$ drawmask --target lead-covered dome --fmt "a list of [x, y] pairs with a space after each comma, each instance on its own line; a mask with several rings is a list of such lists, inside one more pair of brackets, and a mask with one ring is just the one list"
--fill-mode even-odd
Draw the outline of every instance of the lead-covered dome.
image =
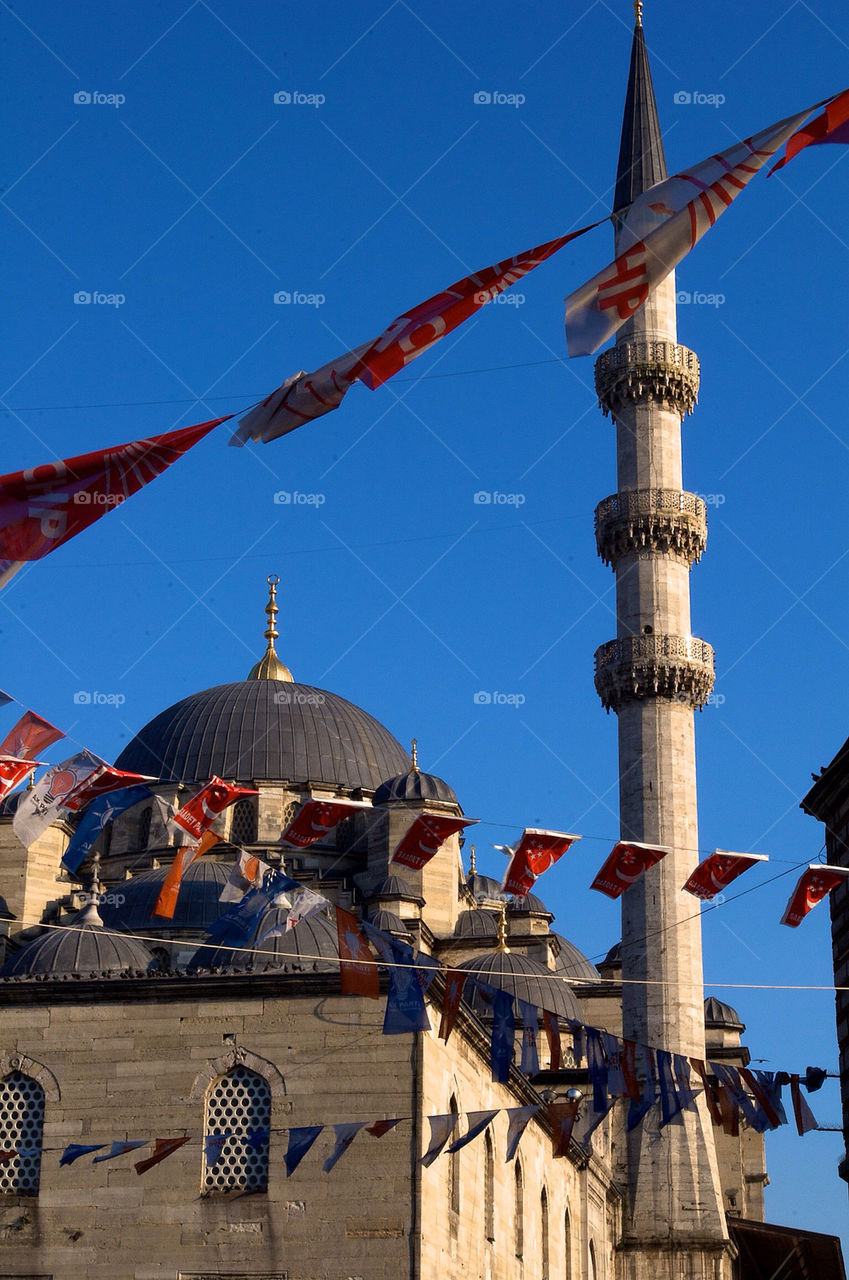
[[494, 951], [464, 962], [461, 968], [476, 978], [492, 986], [506, 991], [516, 998], [555, 1014], [560, 1018], [581, 1020], [583, 1016], [579, 1002], [564, 981], [556, 974], [538, 962], [518, 952]]
[[52, 929], [28, 943], [4, 964], [0, 973], [1, 978], [84, 978], [146, 973], [152, 961], [152, 954], [137, 938], [106, 931], [94, 905], [90, 903], [72, 919], [68, 927]]
[[117, 758], [116, 768], [150, 775], [162, 781], [205, 781], [213, 775], [240, 781], [259, 779], [321, 782], [332, 785], [374, 791], [383, 780], [410, 768], [410, 759], [398, 741], [370, 714], [335, 694], [290, 681], [271, 679], [251, 679], [217, 686], [189, 696], [160, 713], [142, 729]]

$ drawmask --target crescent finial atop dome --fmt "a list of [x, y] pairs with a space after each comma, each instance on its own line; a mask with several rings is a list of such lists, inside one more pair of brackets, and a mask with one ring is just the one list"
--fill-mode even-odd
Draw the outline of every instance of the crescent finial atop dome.
[[275, 640], [280, 636], [276, 624], [276, 617], [279, 611], [276, 601], [276, 591], [279, 580], [278, 575], [268, 575], [267, 580], [269, 588], [269, 599], [265, 611], [268, 618], [268, 625], [264, 635], [267, 640], [267, 646], [265, 654], [251, 669], [247, 676], [247, 680], [275, 680], [289, 682], [294, 682], [291, 672], [278, 656], [275, 649]]

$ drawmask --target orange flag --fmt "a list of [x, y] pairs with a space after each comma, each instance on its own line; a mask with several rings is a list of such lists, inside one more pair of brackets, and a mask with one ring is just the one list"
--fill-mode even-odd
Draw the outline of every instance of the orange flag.
[[153, 915], [173, 920], [183, 874], [189, 866], [217, 843], [220, 838], [215, 832], [207, 831], [201, 837], [199, 841], [188, 844], [179, 848], [168, 872], [153, 911]]
[[172, 1154], [189, 1140], [188, 1136], [178, 1138], [156, 1139], [153, 1153], [150, 1157], [135, 1164], [136, 1172], [140, 1175]]
[[377, 965], [354, 915], [337, 906], [336, 917], [340, 963], [340, 981], [342, 994], [360, 995], [373, 999], [379, 998], [379, 975]]

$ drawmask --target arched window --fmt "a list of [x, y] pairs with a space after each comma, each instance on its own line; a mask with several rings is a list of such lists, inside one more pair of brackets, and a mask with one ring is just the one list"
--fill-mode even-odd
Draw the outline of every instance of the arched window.
[[568, 1208], [564, 1216], [564, 1280], [572, 1280], [573, 1271], [572, 1268], [572, 1253], [573, 1252], [571, 1222]]
[[45, 1097], [43, 1088], [36, 1080], [15, 1070], [0, 1081], [0, 1149], [7, 1151], [13, 1150], [19, 1153], [0, 1165], [0, 1192], [21, 1195], [37, 1195], [39, 1187]]
[[[449, 1154], [449, 1164], [448, 1175], [449, 1181], [449, 1209], [458, 1215], [460, 1211], [460, 1151]], [[452, 1095], [449, 1106], [449, 1110], [452, 1116], [458, 1117], [458, 1106], [456, 1097]], [[458, 1136], [456, 1121], [452, 1134], [451, 1142], [455, 1141]]]
[[523, 1175], [520, 1161], [516, 1159], [514, 1167], [515, 1184], [514, 1189], [514, 1251], [517, 1258], [522, 1259], [524, 1255], [524, 1196]]
[[487, 1241], [494, 1242], [495, 1238], [494, 1213], [494, 1150], [491, 1136], [488, 1131], [485, 1135], [484, 1154], [484, 1219], [485, 1237]]
[[233, 807], [233, 812], [230, 837], [231, 842], [238, 845], [252, 844], [257, 841], [258, 812], [254, 800], [248, 798], [237, 801]]
[[138, 834], [138, 850], [144, 850], [147, 848], [150, 838], [152, 817], [152, 806], [148, 805], [141, 813], [139, 817]]
[[547, 1190], [543, 1187], [540, 1194], [541, 1230], [541, 1280], [550, 1280], [550, 1254], [549, 1231], [549, 1210]]
[[203, 1189], [207, 1192], [245, 1191], [256, 1192], [267, 1190], [269, 1134], [271, 1115], [271, 1097], [269, 1085], [262, 1077], [242, 1066], [237, 1067], [215, 1081], [207, 1094], [205, 1132], [207, 1139], [219, 1139], [204, 1142]]

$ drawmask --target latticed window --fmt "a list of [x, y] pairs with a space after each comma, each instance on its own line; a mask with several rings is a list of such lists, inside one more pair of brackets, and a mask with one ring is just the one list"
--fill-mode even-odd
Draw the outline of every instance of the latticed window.
[[150, 838], [152, 818], [152, 806], [148, 806], [142, 812], [139, 818], [138, 835], [138, 846], [139, 850], [143, 850], [147, 848]]
[[24, 1195], [37, 1195], [39, 1187], [42, 1138], [44, 1112], [44, 1091], [38, 1082], [16, 1070], [0, 1081], [0, 1150], [21, 1153], [0, 1164], [0, 1192]]
[[237, 801], [233, 808], [233, 813], [230, 838], [231, 842], [238, 845], [242, 845], [255, 843], [257, 839], [257, 809], [253, 799], [242, 799]]
[[208, 1138], [224, 1138], [223, 1143], [205, 1143], [203, 1185], [206, 1192], [244, 1191], [249, 1192], [265, 1191], [268, 1179], [268, 1134], [271, 1118], [271, 1097], [269, 1085], [262, 1077], [242, 1066], [238, 1066], [214, 1083], [207, 1096], [205, 1132]]

